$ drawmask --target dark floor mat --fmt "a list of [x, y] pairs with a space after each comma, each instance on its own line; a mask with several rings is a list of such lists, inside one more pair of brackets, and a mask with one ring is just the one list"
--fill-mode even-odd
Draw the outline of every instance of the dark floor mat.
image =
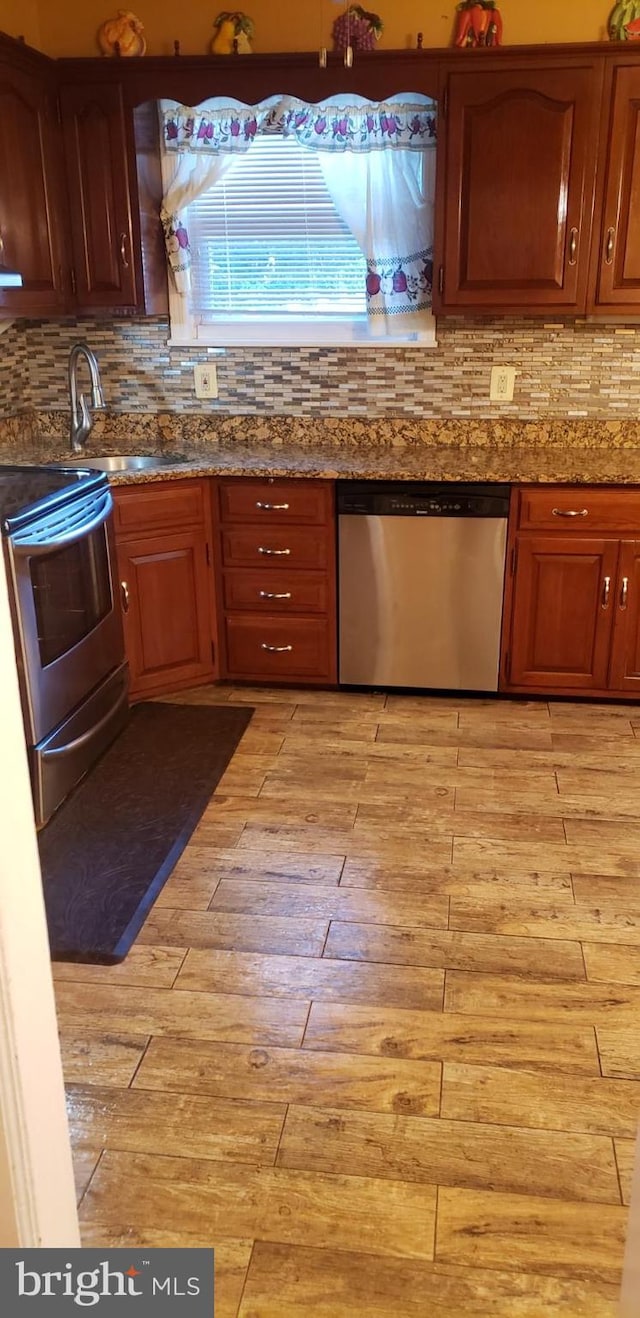
[[38, 837], [51, 953], [55, 960], [111, 963], [122, 960], [140, 929], [152, 905], [176, 863], [226, 767], [253, 713], [250, 708], [152, 703], [137, 705], [126, 728]]

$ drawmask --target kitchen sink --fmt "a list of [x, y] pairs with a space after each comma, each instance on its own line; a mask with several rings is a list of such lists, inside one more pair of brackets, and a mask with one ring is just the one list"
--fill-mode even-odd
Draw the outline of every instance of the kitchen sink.
[[110, 473], [119, 472], [146, 470], [188, 461], [185, 454], [145, 455], [119, 454], [102, 456], [84, 455], [71, 455], [67, 460], [53, 464], [59, 467], [75, 467], [92, 468]]

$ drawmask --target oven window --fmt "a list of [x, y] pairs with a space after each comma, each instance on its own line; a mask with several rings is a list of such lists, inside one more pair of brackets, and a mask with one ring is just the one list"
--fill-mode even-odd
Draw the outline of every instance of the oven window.
[[69, 546], [32, 560], [30, 566], [41, 663], [43, 668], [80, 643], [112, 609], [112, 597], [106, 534], [103, 526], [89, 536]]

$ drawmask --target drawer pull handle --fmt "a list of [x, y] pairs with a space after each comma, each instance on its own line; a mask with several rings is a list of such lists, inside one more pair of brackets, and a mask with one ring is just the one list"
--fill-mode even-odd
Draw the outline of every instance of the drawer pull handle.
[[130, 603], [130, 594], [128, 584], [126, 581], [121, 581], [121, 591], [122, 609], [125, 614], [129, 611]]
[[260, 546], [257, 553], [268, 556], [287, 556], [291, 554], [291, 550], [289, 548], [279, 549], [273, 549]]
[[629, 580], [625, 575], [622, 579], [620, 597], [620, 602], [619, 606], [621, 610], [626, 609], [627, 605]]
[[256, 501], [256, 508], [263, 510], [273, 511], [272, 510], [284, 511], [289, 510], [290, 506], [288, 502], [278, 504], [259, 501]]
[[574, 227], [570, 229], [569, 246], [569, 263], [572, 267], [576, 264], [577, 256], [578, 234], [578, 229]]
[[584, 508], [580, 510], [565, 510], [554, 508], [552, 511], [552, 515], [560, 517], [566, 517], [570, 518], [579, 517], [583, 517], [588, 515], [588, 509]]
[[127, 236], [126, 232], [122, 232], [120, 236], [120, 256], [122, 265], [124, 269], [129, 269], [129, 261], [127, 258]]
[[261, 645], [261, 650], [273, 653], [281, 653], [290, 652], [294, 649], [291, 644], [280, 646], [271, 645], [264, 642]]
[[611, 580], [610, 576], [605, 576], [603, 580], [603, 586], [601, 604], [602, 609], [606, 609], [608, 607], [610, 594], [610, 586]]
[[291, 592], [271, 592], [263, 590], [259, 590], [259, 597], [263, 599], [291, 599]]
[[610, 227], [607, 232], [607, 237], [605, 249], [605, 262], [608, 266], [612, 264], [614, 251], [615, 239], [615, 227]]

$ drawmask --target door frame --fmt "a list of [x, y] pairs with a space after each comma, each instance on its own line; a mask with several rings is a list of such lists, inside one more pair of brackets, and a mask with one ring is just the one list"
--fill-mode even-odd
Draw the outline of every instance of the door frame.
[[0, 763], [0, 836], [5, 840], [0, 858], [0, 1247], [79, 1247], [80, 1241], [49, 948], [17, 674], [6, 574], [0, 553], [0, 725], [2, 729], [2, 757]]

